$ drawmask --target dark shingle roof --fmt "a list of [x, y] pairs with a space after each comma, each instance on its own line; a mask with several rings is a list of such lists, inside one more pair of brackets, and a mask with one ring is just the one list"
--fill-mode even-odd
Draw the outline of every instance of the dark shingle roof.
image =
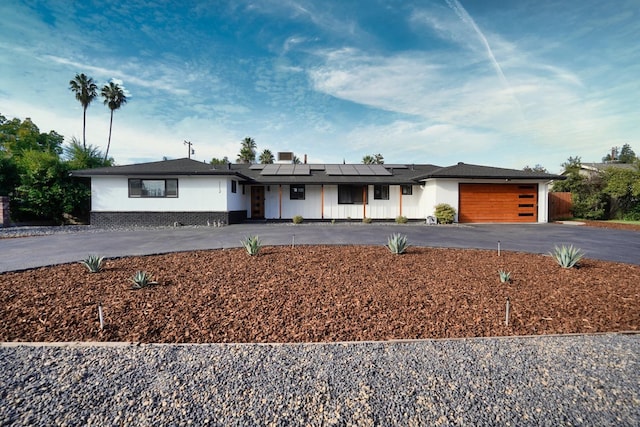
[[[383, 184], [414, 184], [430, 178], [465, 178], [488, 179], [523, 179], [542, 180], [565, 179], [561, 176], [544, 173], [491, 167], [459, 163], [453, 166], [443, 167], [429, 164], [409, 165], [398, 164], [394, 165], [387, 164], [383, 165], [390, 174], [356, 174], [358, 168], [333, 167], [337, 165], [307, 165], [305, 174], [264, 174], [262, 168], [257, 165], [242, 164], [212, 165], [183, 157], [182, 159], [72, 171], [72, 176], [82, 177], [101, 176], [144, 176], [201, 175], [235, 176], [246, 182], [254, 182], [262, 184], [360, 184], [364, 185]], [[355, 171], [341, 174], [334, 174], [339, 169]]]
[[128, 165], [107, 167], [72, 171], [72, 176], [84, 177], [99, 176], [114, 176], [121, 175], [130, 176], [173, 175], [223, 175], [238, 176], [242, 178], [247, 178], [227, 165], [213, 165], [186, 158], [169, 160], [154, 162]]
[[500, 168], [483, 166], [479, 165], [467, 164], [461, 162], [456, 165], [440, 168], [415, 178], [421, 180], [432, 178], [465, 178], [488, 179], [512, 179], [553, 180], [566, 179], [563, 176], [540, 172]]

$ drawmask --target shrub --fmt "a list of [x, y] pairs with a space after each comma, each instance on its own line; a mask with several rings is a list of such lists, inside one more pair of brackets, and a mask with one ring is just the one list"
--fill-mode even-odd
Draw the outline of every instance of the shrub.
[[404, 224], [408, 222], [408, 220], [406, 216], [397, 216], [395, 220], [396, 223], [400, 224]]
[[130, 279], [133, 283], [132, 288], [135, 289], [141, 289], [150, 286], [159, 284], [157, 282], [153, 281], [151, 275], [145, 271], [137, 271], [135, 275]]
[[100, 271], [102, 267], [103, 259], [103, 257], [100, 257], [96, 255], [90, 255], [85, 259], [79, 262], [86, 267], [88, 271], [92, 273], [96, 273]]
[[498, 272], [501, 284], [502, 283], [506, 283], [510, 282], [511, 279], [510, 274], [512, 273], [502, 270], [498, 270]]
[[435, 210], [434, 214], [440, 224], [450, 224], [454, 222], [456, 211], [453, 207], [444, 203], [442, 203], [435, 206]]
[[362, 221], [363, 223], [368, 224], [372, 223], [372, 219], [368, 217], [364, 217]]
[[577, 265], [579, 261], [583, 258], [584, 254], [580, 248], [576, 248], [572, 245], [567, 247], [563, 245], [560, 247], [556, 246], [553, 253], [550, 254], [562, 268], [571, 268]]
[[300, 215], [295, 215], [292, 219], [292, 220], [294, 224], [301, 224], [303, 221], [303, 217]]
[[397, 255], [405, 253], [409, 246], [407, 236], [397, 233], [395, 233], [388, 238], [388, 242], [386, 247], [390, 250], [390, 252]]
[[249, 255], [252, 256], [257, 255], [260, 250], [262, 246], [258, 236], [248, 236], [244, 238], [241, 242], [244, 247]]

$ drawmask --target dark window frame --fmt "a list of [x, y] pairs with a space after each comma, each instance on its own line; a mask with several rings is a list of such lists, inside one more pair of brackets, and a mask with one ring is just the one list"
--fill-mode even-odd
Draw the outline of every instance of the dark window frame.
[[374, 185], [374, 200], [389, 200], [389, 185], [385, 184], [378, 184]]
[[235, 180], [231, 180], [231, 193], [237, 193], [237, 181]]
[[305, 200], [306, 196], [306, 189], [304, 184], [291, 184], [290, 187], [290, 200]]
[[404, 195], [413, 195], [413, 185], [409, 184], [403, 184], [399, 187], [401, 187], [401, 194]]
[[[338, 184], [338, 204], [345, 205], [368, 204], [368, 186], [366, 185], [342, 184]], [[362, 199], [364, 194], [365, 200]]]
[[[178, 178], [128, 178], [128, 198], [179, 198], [179, 193]], [[145, 190], [144, 183], [145, 181], [150, 182], [163, 182], [163, 186], [159, 195], [149, 193], [152, 188], [153, 187], [149, 185]], [[174, 183], [176, 185], [170, 185]]]

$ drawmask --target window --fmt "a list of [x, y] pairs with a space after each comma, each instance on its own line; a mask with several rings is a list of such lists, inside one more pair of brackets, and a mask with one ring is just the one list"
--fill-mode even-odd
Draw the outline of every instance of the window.
[[129, 197], [136, 198], [140, 197], [145, 198], [162, 198], [169, 197], [173, 198], [178, 197], [178, 179], [129, 179]]
[[412, 191], [413, 187], [412, 185], [401, 185], [401, 191], [402, 195], [412, 195]]
[[293, 200], [304, 200], [305, 198], [305, 185], [301, 184], [290, 185], [290, 199]]
[[374, 185], [374, 199], [377, 200], [389, 200], [389, 185]]
[[236, 193], [237, 191], [237, 181], [233, 180], [231, 182], [231, 191], [232, 193]]
[[367, 186], [355, 185], [338, 185], [338, 204], [357, 204], [368, 203], [367, 198]]

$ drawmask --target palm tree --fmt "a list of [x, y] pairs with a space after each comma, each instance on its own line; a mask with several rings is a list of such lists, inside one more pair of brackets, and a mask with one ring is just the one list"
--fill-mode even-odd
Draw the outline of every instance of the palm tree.
[[104, 158], [105, 162], [107, 159], [109, 150], [112, 131], [112, 124], [114, 111], [118, 109], [127, 102], [127, 98], [123, 88], [112, 80], [101, 89], [101, 94], [104, 99], [103, 103], [109, 107], [111, 113], [110, 118], [110, 123], [108, 143]]
[[273, 164], [275, 159], [273, 154], [269, 149], [265, 149], [259, 156], [259, 160], [261, 164]]
[[238, 163], [250, 163], [255, 161], [257, 144], [254, 139], [249, 137], [245, 137], [241, 143], [241, 149], [237, 159]]
[[69, 82], [69, 89], [76, 94], [75, 95], [76, 99], [80, 102], [83, 108], [83, 146], [86, 150], [86, 111], [93, 99], [97, 97], [97, 86], [92, 78], [87, 76], [83, 73], [79, 74], [76, 74], [75, 78]]
[[384, 164], [384, 157], [380, 154], [377, 154], [373, 155], [367, 155], [363, 157], [362, 162], [364, 164], [372, 165], [373, 164]]

